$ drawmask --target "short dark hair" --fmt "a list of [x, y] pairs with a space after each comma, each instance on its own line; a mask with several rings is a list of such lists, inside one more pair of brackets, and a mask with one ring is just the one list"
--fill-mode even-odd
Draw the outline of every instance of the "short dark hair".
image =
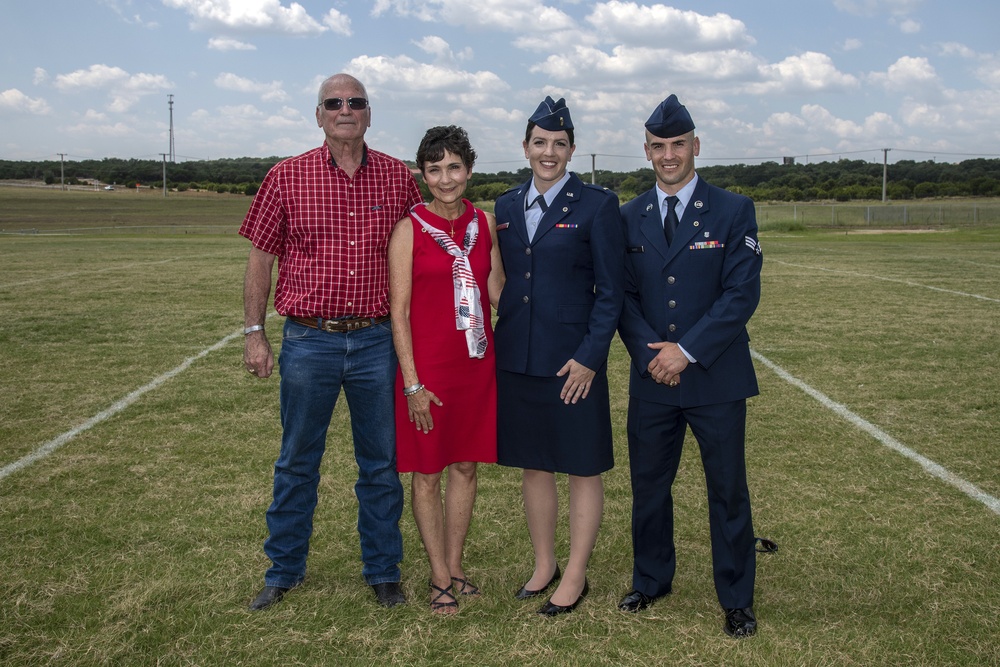
[[450, 126], [436, 126], [427, 130], [417, 150], [416, 161], [418, 167], [423, 173], [425, 164], [442, 160], [446, 151], [459, 156], [467, 168], [471, 169], [475, 162], [477, 155], [471, 144], [467, 133], [463, 128], [452, 125]]
[[[526, 143], [530, 141], [531, 134], [532, 130], [538, 125], [532, 121], [528, 121], [527, 127], [525, 133], [525, 141]], [[564, 130], [568, 136], [570, 146], [574, 146], [574, 128], [569, 128]]]

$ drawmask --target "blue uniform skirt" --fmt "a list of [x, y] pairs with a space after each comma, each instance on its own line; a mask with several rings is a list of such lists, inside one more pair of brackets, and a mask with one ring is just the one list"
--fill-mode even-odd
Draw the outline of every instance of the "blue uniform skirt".
[[498, 463], [505, 466], [571, 474], [577, 476], [591, 476], [600, 474], [612, 468], [614, 463], [608, 379], [605, 366], [595, 374], [588, 396], [574, 404], [566, 405], [559, 396], [566, 377], [538, 377], [498, 370], [497, 377], [498, 399]]

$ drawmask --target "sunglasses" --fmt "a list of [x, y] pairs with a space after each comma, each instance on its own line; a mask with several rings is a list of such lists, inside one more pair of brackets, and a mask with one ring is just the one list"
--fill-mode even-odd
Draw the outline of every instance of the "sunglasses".
[[[352, 110], [358, 111], [367, 108], [368, 104], [368, 99], [361, 97], [351, 97], [346, 100], [348, 107]], [[328, 98], [323, 100], [322, 105], [327, 111], [336, 111], [341, 109], [345, 101], [343, 98]]]

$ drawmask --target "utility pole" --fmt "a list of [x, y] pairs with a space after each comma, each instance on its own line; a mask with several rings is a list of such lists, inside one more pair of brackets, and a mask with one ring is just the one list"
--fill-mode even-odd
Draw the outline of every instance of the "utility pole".
[[596, 154], [591, 154], [592, 158], [592, 184], [596, 184]]
[[64, 159], [66, 154], [62, 153], [58, 153], [60, 156], [61, 168], [61, 172], [60, 181], [62, 190], [65, 190], [64, 177]]
[[888, 148], [883, 148], [884, 157], [883, 162], [883, 173], [882, 196], [882, 203], [887, 203], [887, 153], [892, 149]]
[[171, 164], [176, 162], [174, 139], [173, 110], [173, 94], [168, 94], [169, 118], [169, 153]]
[[160, 153], [163, 160], [163, 170], [162, 174], [163, 186], [163, 196], [166, 197], [167, 195], [166, 166], [166, 159], [168, 154], [164, 153]]

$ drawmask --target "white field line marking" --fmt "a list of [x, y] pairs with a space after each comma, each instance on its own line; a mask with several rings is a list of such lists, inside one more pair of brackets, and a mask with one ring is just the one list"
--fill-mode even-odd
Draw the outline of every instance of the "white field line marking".
[[[0, 480], [48, 456], [78, 435], [109, 418], [116, 415], [134, 403], [146, 393], [156, 388], [186, 370], [195, 362], [211, 353], [220, 349], [243, 335], [242, 329], [229, 335], [185, 361], [175, 368], [155, 378], [151, 382], [127, 395], [103, 411], [41, 446], [36, 450], [16, 461], [0, 468]], [[268, 317], [278, 314], [270, 313]]]
[[83, 270], [47, 275], [42, 277], [6, 284], [0, 284], [0, 289], [6, 289], [48, 281], [66, 278], [84, 274], [98, 274], [122, 270], [139, 266], [147, 266], [167, 263], [184, 260], [197, 259], [211, 257], [222, 258], [228, 255], [212, 254], [172, 257], [167, 259], [144, 262], [135, 262], [97, 269]]
[[988, 494], [973, 484], [956, 475], [940, 465], [906, 446], [876, 426], [792, 375], [765, 357], [752, 350], [753, 358], [766, 366], [785, 381], [797, 387], [816, 400], [825, 407], [876, 439], [885, 446], [901, 454], [905, 457], [919, 464], [926, 472], [958, 489], [974, 500], [982, 503], [995, 513], [1000, 515], [1000, 499]]
[[975, 266], [995, 269], [1000, 267], [1000, 265], [978, 262], [971, 260], [957, 260], [961, 263], [969, 264]]
[[810, 270], [836, 273], [897, 283], [956, 295], [969, 297], [991, 302], [1000, 303], [1000, 299], [931, 286], [907, 280], [892, 278], [846, 270], [803, 265], [772, 259], [768, 259], [769, 262], [781, 264], [788, 266]]

